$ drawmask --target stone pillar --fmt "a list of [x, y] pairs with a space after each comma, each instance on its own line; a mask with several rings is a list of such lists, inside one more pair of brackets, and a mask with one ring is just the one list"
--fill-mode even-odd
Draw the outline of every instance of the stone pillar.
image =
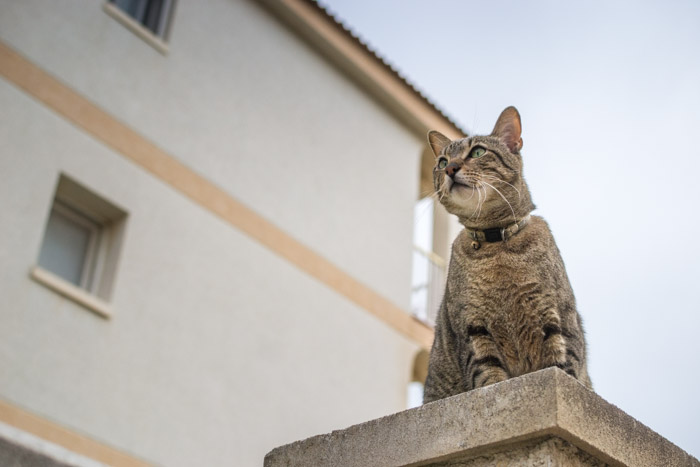
[[667, 440], [584, 387], [576, 380], [557, 368], [550, 368], [365, 423], [276, 448], [265, 456], [264, 467], [299, 466], [459, 466], [468, 467], [506, 465], [543, 466], [600, 466], [607, 465], [645, 467], [672, 466], [700, 466], [700, 462]]

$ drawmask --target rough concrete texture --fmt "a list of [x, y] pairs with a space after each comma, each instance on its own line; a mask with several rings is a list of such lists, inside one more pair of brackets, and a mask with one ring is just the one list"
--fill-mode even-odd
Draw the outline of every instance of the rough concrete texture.
[[566, 466], [597, 467], [603, 467], [608, 465], [567, 442], [559, 438], [548, 438], [541, 441], [512, 445], [506, 450], [469, 458], [465, 460], [455, 460], [428, 464], [433, 467], [490, 467], [497, 466], [562, 467]]
[[346, 466], [467, 465], [472, 466], [509, 464], [511, 458], [524, 465], [541, 465], [564, 466], [570, 465], [675, 466], [700, 466], [696, 459], [606, 401], [557, 368], [550, 368], [348, 428], [276, 448], [265, 456], [265, 467], [292, 466]]

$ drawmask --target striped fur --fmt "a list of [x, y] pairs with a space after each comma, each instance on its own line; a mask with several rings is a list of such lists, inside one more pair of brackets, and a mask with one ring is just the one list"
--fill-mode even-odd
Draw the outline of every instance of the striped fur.
[[[423, 402], [429, 402], [551, 366], [558, 366], [591, 389], [586, 362], [586, 348], [581, 321], [561, 256], [546, 222], [540, 217], [532, 216], [530, 223], [521, 231], [504, 242], [475, 244], [464, 229], [454, 242], [444, 297], [437, 316], [435, 340], [431, 352]], [[470, 229], [482, 229], [507, 226], [524, 217], [534, 209], [522, 172], [520, 116], [515, 108], [509, 106], [501, 115], [491, 135], [470, 137], [453, 141], [436, 132], [429, 133], [429, 141], [436, 157], [434, 180], [438, 198], [448, 211], [458, 216], [460, 222]], [[472, 152], [478, 146], [485, 151]]]

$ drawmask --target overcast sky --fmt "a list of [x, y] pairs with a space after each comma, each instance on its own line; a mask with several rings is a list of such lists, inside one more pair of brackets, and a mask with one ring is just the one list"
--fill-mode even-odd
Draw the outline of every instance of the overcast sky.
[[700, 176], [700, 1], [574, 1], [322, 0], [323, 4], [471, 134], [489, 133], [500, 111], [514, 104], [523, 116], [524, 170], [539, 214], [549, 222], [564, 258], [585, 325], [589, 347], [589, 365], [595, 390], [603, 397], [700, 459], [700, 281], [700, 214], [698, 189]]

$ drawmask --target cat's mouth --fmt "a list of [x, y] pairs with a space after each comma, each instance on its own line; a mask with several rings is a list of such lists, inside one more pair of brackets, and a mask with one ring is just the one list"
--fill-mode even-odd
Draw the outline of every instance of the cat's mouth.
[[461, 192], [467, 190], [470, 192], [475, 188], [473, 186], [464, 181], [453, 180], [453, 182], [450, 187], [450, 192], [454, 191], [459, 192]]
[[474, 202], [482, 200], [482, 195], [474, 181], [469, 181], [462, 178], [452, 179], [447, 191], [449, 193], [449, 197], [457, 204], [467, 206], [467, 205], [471, 206]]

